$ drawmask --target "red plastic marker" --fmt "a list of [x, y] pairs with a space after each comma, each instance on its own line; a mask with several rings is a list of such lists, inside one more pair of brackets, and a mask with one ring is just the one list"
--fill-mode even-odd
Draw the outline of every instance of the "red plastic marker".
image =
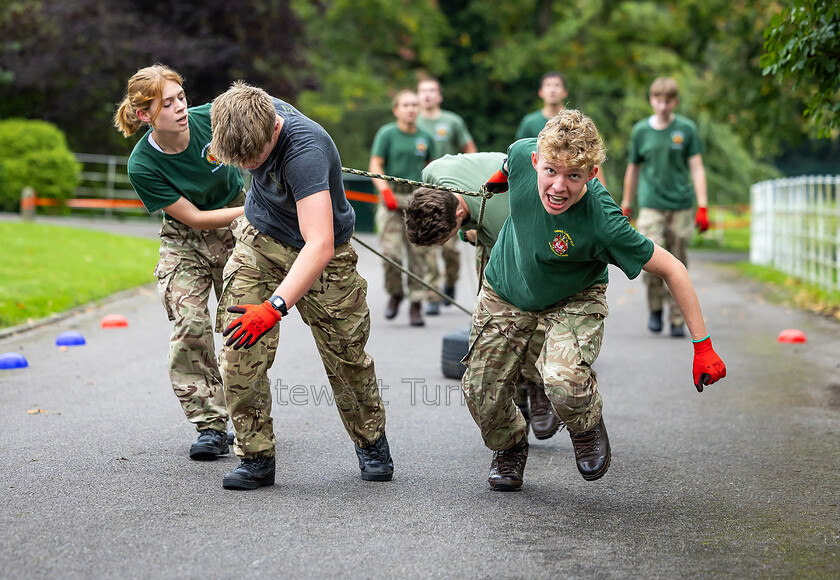
[[803, 343], [807, 342], [806, 336], [801, 330], [793, 329], [787, 329], [782, 331], [779, 335], [777, 339], [779, 343]]
[[123, 316], [118, 314], [109, 314], [104, 317], [101, 321], [101, 327], [106, 328], [127, 327], [128, 323], [127, 319]]

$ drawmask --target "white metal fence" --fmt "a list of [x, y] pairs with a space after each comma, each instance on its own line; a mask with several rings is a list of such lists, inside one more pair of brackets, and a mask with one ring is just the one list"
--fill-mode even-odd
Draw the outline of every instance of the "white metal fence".
[[828, 291], [840, 291], [840, 279], [838, 275], [840, 260], [840, 181], [840, 175], [832, 176], [806, 176], [771, 180], [754, 184], [751, 188], [751, 224], [750, 261], [755, 264], [767, 266], [815, 284]]
[[[75, 157], [82, 165], [82, 170], [79, 175], [79, 184], [76, 189], [76, 196], [83, 198], [93, 198], [109, 200], [136, 200], [137, 197], [132, 187], [127, 174], [127, 165], [128, 157], [122, 156], [76, 153]], [[106, 216], [111, 216], [115, 212], [123, 212], [126, 208], [107, 206], [102, 209]], [[144, 215], [146, 211], [128, 208], [128, 210]]]

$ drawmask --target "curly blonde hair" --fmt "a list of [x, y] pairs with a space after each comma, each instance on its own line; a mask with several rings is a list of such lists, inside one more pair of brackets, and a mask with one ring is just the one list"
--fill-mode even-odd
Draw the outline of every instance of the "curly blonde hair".
[[567, 109], [562, 111], [549, 120], [537, 137], [537, 145], [539, 153], [549, 162], [568, 167], [577, 167], [590, 169], [604, 162], [606, 155], [605, 146], [592, 119], [575, 109]]
[[223, 163], [235, 166], [245, 166], [258, 158], [273, 136], [277, 115], [272, 97], [262, 89], [248, 85], [241, 81], [236, 81], [231, 88], [214, 99], [211, 108], [210, 114], [212, 131], [211, 154]]

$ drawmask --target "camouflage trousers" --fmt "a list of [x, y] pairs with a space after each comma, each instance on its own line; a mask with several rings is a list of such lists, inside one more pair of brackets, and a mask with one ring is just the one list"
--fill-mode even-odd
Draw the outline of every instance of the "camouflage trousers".
[[175, 322], [171, 336], [168, 360], [170, 380], [174, 391], [188, 420], [199, 430], [210, 428], [225, 432], [228, 418], [219, 368], [216, 360], [212, 323], [207, 303], [212, 289], [218, 299], [221, 291], [223, 269], [234, 247], [234, 239], [230, 228], [207, 230], [196, 230], [184, 224], [166, 219], [160, 232], [160, 259], [155, 270], [160, 297], [169, 319]]
[[592, 429], [601, 418], [602, 400], [597, 388], [597, 374], [591, 367], [600, 352], [605, 318], [609, 314], [605, 295], [606, 285], [596, 285], [570, 297], [547, 310], [536, 312], [523, 311], [504, 301], [485, 281], [474, 310], [469, 352], [464, 360], [467, 366], [462, 382], [468, 407], [481, 432], [485, 444], [492, 450], [508, 449], [526, 437], [526, 422], [513, 400], [516, 382], [528, 356], [528, 346], [542, 321], [545, 326], [545, 336], [536, 365], [554, 410], [571, 432], [578, 433]]
[[[687, 266], [687, 251], [690, 244], [694, 228], [694, 209], [689, 209], [668, 211], [648, 208], [641, 208], [636, 222], [636, 226], [639, 232], [667, 250]], [[657, 276], [643, 272], [643, 280], [647, 289], [648, 310], [652, 312], [663, 310], [663, 306], [667, 306], [669, 314], [669, 320], [671, 324], [678, 326], [682, 325], [684, 321], [681, 311], [671, 296], [663, 280]]]
[[[462, 242], [456, 237], [452, 237], [442, 246], [432, 246], [426, 255], [426, 273], [424, 279], [426, 283], [436, 288], [441, 288], [442, 285], [454, 287], [460, 275], [460, 255], [459, 246]], [[428, 302], [440, 302], [442, 297], [429, 291], [427, 298]], [[441, 276], [441, 272], [438, 261], [438, 252], [442, 256], [444, 267], [443, 276]]]
[[[427, 247], [421, 247], [410, 243], [406, 235], [403, 210], [392, 211], [380, 204], [377, 209], [376, 221], [380, 239], [380, 249], [383, 255], [399, 264], [403, 264], [403, 252], [407, 258], [407, 270], [424, 280], [429, 255], [434, 256], [433, 248]], [[387, 262], [383, 262], [385, 287], [386, 292], [390, 295], [404, 296], [402, 271]], [[420, 283], [407, 275], [406, 283], [408, 291], [408, 296], [411, 302], [421, 302], [427, 297], [427, 291]], [[436, 302], [440, 299], [435, 294]]]
[[[545, 338], [545, 323], [540, 319], [537, 328], [528, 343], [526, 359], [522, 368], [521, 379], [517, 384], [514, 396], [514, 401], [517, 406], [523, 407], [528, 405], [528, 382], [542, 387], [542, 379], [536, 367], [536, 363], [542, 350]], [[491, 249], [477, 242], [475, 262], [477, 276], [479, 281], [483, 281], [483, 273], [489, 260]]]
[[[357, 273], [358, 256], [349, 242], [335, 248], [335, 255], [309, 290], [294, 306], [311, 330], [334, 395], [334, 400], [345, 429], [356, 445], [366, 447], [378, 440], [385, 430], [385, 410], [379, 394], [373, 360], [364, 350], [370, 332], [370, 318], [366, 298], [367, 282]], [[226, 400], [236, 436], [235, 453], [241, 457], [275, 456], [275, 438], [271, 414], [272, 402], [268, 373], [277, 351], [281, 322], [251, 348], [236, 350], [226, 346], [221, 349], [220, 360]], [[217, 330], [221, 331], [239, 315], [225, 311], [228, 306], [240, 304], [258, 304], [270, 297], [288, 273], [300, 250], [259, 232], [242, 216], [235, 223], [236, 247], [224, 271], [224, 285], [217, 318]]]

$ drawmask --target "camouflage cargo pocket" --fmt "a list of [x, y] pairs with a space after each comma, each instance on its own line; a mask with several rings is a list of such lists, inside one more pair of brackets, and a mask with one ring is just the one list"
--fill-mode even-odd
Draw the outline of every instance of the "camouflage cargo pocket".
[[323, 308], [332, 319], [346, 320], [366, 306], [367, 281], [357, 272], [358, 255], [352, 245], [346, 243], [336, 248], [336, 254], [317, 281], [313, 285], [308, 292], [309, 296], [316, 295]]
[[460, 362], [465, 366], [469, 367], [468, 363], [478, 338], [482, 335], [487, 324], [491, 318], [490, 314], [484, 306], [481, 300], [481, 295], [479, 295], [474, 308], [467, 352]]
[[180, 261], [177, 255], [168, 253], [164, 253], [155, 268], [154, 274], [157, 279], [158, 294], [170, 321], [175, 320], [175, 315], [172, 292], [172, 281]]
[[236, 318], [236, 314], [227, 312], [227, 307], [235, 305], [238, 301], [231, 295], [231, 290], [230, 283], [235, 275], [242, 267], [242, 263], [236, 263], [232, 260], [228, 260], [223, 271], [223, 276], [222, 291], [218, 300], [215, 328], [215, 332], [220, 333]]

